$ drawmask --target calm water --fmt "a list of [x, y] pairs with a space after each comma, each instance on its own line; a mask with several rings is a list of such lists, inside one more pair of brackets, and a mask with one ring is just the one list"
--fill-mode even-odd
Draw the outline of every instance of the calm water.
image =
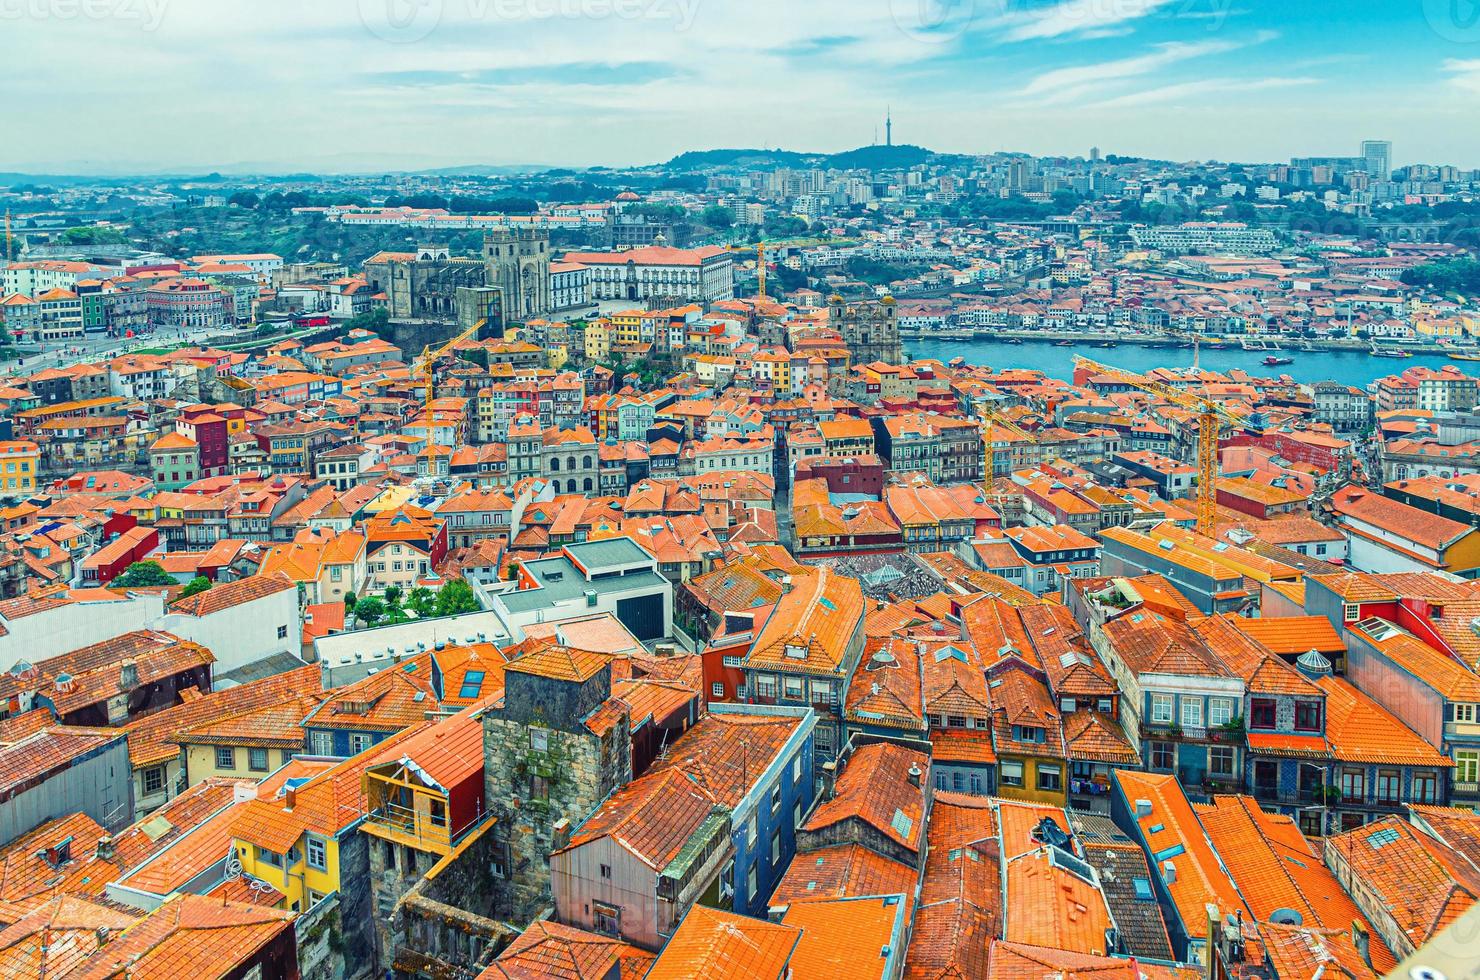
[[[1072, 379], [1074, 355], [1081, 355], [1106, 364], [1142, 373], [1154, 367], [1186, 367], [1192, 364], [1192, 349], [1155, 349], [1138, 345], [1122, 345], [1112, 349], [1097, 348], [1093, 344], [1061, 348], [1050, 343], [1028, 342], [1018, 345], [982, 339], [968, 340], [905, 339], [903, 344], [910, 357], [947, 361], [962, 355], [969, 363], [997, 368], [1025, 368], [1041, 370], [1059, 379]], [[1330, 380], [1363, 387], [1376, 379], [1419, 365], [1436, 368], [1451, 364], [1472, 375], [1480, 375], [1480, 362], [1459, 362], [1440, 355], [1417, 354], [1406, 359], [1373, 357], [1359, 352], [1306, 352], [1286, 350], [1277, 354], [1294, 358], [1293, 363], [1270, 368], [1261, 363], [1270, 352], [1245, 351], [1237, 347], [1220, 350], [1201, 350], [1200, 365], [1219, 372], [1239, 368], [1257, 376], [1287, 375], [1302, 383]]]

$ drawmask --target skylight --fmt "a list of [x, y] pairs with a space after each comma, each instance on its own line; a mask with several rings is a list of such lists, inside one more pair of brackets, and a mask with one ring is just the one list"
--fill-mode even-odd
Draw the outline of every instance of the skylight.
[[485, 671], [467, 671], [459, 691], [459, 699], [472, 699], [478, 697], [485, 675]]

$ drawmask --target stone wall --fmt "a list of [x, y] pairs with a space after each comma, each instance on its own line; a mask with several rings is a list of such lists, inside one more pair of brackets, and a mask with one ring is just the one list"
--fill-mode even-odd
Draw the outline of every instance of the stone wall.
[[625, 709], [620, 719], [599, 737], [588, 731], [579, 732], [545, 729], [546, 749], [533, 749], [530, 725], [489, 710], [484, 717], [484, 752], [488, 811], [494, 815], [495, 859], [503, 868], [503, 877], [494, 880], [489, 915], [522, 927], [553, 906], [549, 866], [549, 854], [567, 841], [570, 828], [580, 825], [610, 793], [631, 780], [629, 720]]

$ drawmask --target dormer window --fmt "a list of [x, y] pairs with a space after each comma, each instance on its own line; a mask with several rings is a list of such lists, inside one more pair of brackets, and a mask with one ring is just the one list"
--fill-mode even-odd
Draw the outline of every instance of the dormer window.
[[796, 659], [806, 659], [809, 650], [805, 644], [795, 643], [787, 643], [784, 649], [784, 654], [787, 658]]

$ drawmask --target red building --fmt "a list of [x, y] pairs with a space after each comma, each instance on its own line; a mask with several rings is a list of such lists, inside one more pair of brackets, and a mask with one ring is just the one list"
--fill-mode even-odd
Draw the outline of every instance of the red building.
[[184, 407], [176, 421], [176, 431], [196, 442], [199, 452], [200, 477], [224, 475], [229, 470], [229, 422], [226, 416], [219, 413], [214, 406], [196, 405]]
[[1287, 432], [1270, 431], [1257, 434], [1240, 432], [1221, 442], [1223, 446], [1255, 446], [1271, 450], [1291, 463], [1307, 463], [1324, 472], [1334, 472], [1342, 470], [1352, 458], [1351, 444], [1345, 440], [1327, 434], [1311, 432]]
[[153, 527], [133, 526], [86, 558], [82, 565], [82, 578], [85, 585], [96, 586], [106, 585], [128, 568], [131, 564], [141, 561], [160, 549], [160, 538]]
[[821, 479], [825, 481], [830, 494], [860, 494], [878, 498], [883, 492], [885, 467], [883, 461], [875, 454], [843, 457], [825, 456], [804, 458], [798, 462], [794, 478], [798, 482], [810, 479]]

